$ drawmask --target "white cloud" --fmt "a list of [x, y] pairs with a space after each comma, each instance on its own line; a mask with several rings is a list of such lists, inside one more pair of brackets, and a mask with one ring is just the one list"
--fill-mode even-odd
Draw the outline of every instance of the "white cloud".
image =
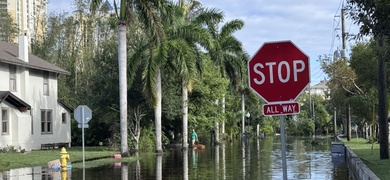
[[75, 5], [74, 0], [48, 0], [48, 13], [56, 13], [71, 12], [75, 9], [74, 3]]
[[[317, 83], [326, 76], [321, 70], [318, 60], [318, 56], [333, 53], [336, 49], [338, 45], [333, 45], [332, 42], [335, 37], [334, 33], [341, 33], [340, 31], [334, 32], [334, 28], [339, 24], [334, 24], [335, 19], [335, 15], [340, 15], [340, 6], [341, 0], [315, 1], [311, 0], [223, 0], [199, 0], [204, 6], [217, 8], [225, 12], [227, 21], [234, 19], [241, 19], [246, 23], [242, 30], [236, 33], [237, 38], [242, 41], [244, 47], [249, 54], [253, 55], [264, 42], [287, 40], [291, 40], [295, 44], [310, 57], [311, 73], [311, 79], [313, 84]], [[341, 44], [339, 39], [334, 42]], [[336, 22], [341, 20], [336, 18]]]
[[[340, 18], [335, 18], [335, 15], [340, 15], [340, 7], [342, 0], [328, 0], [324, 1], [316, 0], [199, 0], [205, 7], [221, 9], [224, 13], [227, 21], [234, 19], [242, 19], [245, 23], [244, 29], [236, 33], [237, 38], [242, 42], [246, 51], [252, 56], [264, 42], [286, 40], [291, 40], [295, 44], [310, 57], [311, 69], [311, 76], [312, 83], [317, 83], [326, 76], [321, 70], [320, 66], [317, 60], [319, 55], [323, 55], [333, 53], [341, 43], [341, 39], [336, 39], [335, 34], [341, 34], [340, 30], [336, 32], [334, 28], [340, 26]], [[74, 9], [74, 1], [70, 0], [50, 0], [48, 10], [57, 12], [70, 11]], [[346, 20], [346, 31], [352, 33], [356, 34], [357, 30], [356, 26], [351, 26], [351, 22]]]

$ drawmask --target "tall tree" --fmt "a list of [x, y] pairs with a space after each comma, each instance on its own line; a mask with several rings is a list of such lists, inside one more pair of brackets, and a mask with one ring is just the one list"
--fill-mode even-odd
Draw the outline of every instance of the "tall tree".
[[387, 92], [386, 81], [387, 83], [386, 65], [387, 67], [386, 57], [388, 57], [388, 53], [386, 48], [387, 41], [390, 35], [390, 29], [388, 28], [390, 25], [390, 16], [388, 15], [390, 11], [390, 0], [376, 0], [372, 1], [360, 0], [348, 0], [348, 9], [350, 10], [350, 14], [352, 18], [356, 23], [360, 25], [360, 35], [367, 35], [372, 34], [377, 42], [377, 46], [378, 66], [378, 106], [379, 128], [380, 157], [380, 159], [389, 159], [389, 141], [388, 118]]
[[322, 65], [323, 70], [327, 73], [330, 78], [329, 82], [328, 82], [332, 99], [332, 103], [334, 107], [337, 107], [337, 109], [343, 109], [343, 106], [346, 110], [345, 113], [346, 123], [342, 124], [345, 125], [347, 133], [347, 140], [350, 141], [351, 137], [350, 105], [351, 103], [350, 101], [353, 96], [362, 95], [365, 93], [361, 87], [356, 83], [357, 79], [355, 71], [347, 64], [344, 58], [339, 58], [335, 57], [332, 61], [329, 59], [324, 57], [320, 57], [321, 67]]
[[[213, 39], [213, 46], [209, 49], [209, 53], [212, 61], [214, 61], [220, 68], [219, 70], [223, 77], [227, 76], [230, 80], [230, 85], [234, 87], [238, 85], [243, 74], [242, 70], [245, 63], [242, 58], [244, 53], [241, 42], [234, 37], [233, 33], [239, 30], [244, 26], [244, 21], [237, 19], [235, 19], [226, 23], [219, 28], [222, 18], [221, 21], [215, 21], [212, 23], [208, 23], [207, 27]], [[215, 120], [215, 143], [218, 144], [219, 142], [219, 122]]]
[[12, 42], [14, 41], [16, 37], [18, 32], [17, 25], [11, 16], [7, 12], [6, 10], [1, 10], [0, 13], [0, 28], [1, 26], [0, 35], [0, 39], [1, 41]]
[[[188, 92], [192, 84], [191, 80], [201, 69], [200, 47], [209, 47], [209, 43], [210, 36], [206, 30], [202, 26], [205, 20], [211, 21], [211, 18], [220, 18], [223, 16], [214, 10], [201, 12], [200, 14], [193, 13], [190, 17], [188, 12], [194, 13], [188, 9], [200, 7], [200, 3], [196, 2], [190, 7], [179, 6], [173, 3], [166, 4], [167, 11], [161, 13], [161, 17], [164, 27], [165, 39], [157, 44], [153, 44], [153, 41], [144, 47], [139, 48], [140, 53], [145, 50], [149, 51], [143, 74], [144, 84], [144, 91], [149, 101], [155, 105], [156, 131], [156, 139], [156, 153], [162, 152], [161, 134], [161, 122], [161, 117], [162, 109], [161, 104], [162, 94], [161, 77], [163, 68], [166, 64], [174, 68], [181, 79], [182, 94], [183, 132], [182, 142], [184, 147], [187, 147], [188, 105]], [[134, 56], [133, 57], [138, 58], [141, 56]], [[147, 46], [150, 48], [145, 48]]]
[[[221, 119], [223, 115], [220, 107], [215, 104], [215, 99], [221, 99], [223, 94], [228, 94], [227, 87], [229, 82], [227, 78], [223, 78], [221, 74], [217, 71], [215, 69], [219, 68], [215, 63], [210, 60], [208, 55], [204, 54], [204, 59], [203, 66], [202, 77], [194, 81], [194, 89], [190, 95], [189, 110], [192, 115], [189, 119], [190, 127], [196, 128], [199, 136], [199, 140], [205, 143], [205, 135], [211, 132], [214, 133], [215, 129], [214, 122], [219, 119]], [[230, 110], [228, 114], [238, 112], [235, 110]], [[229, 108], [233, 108], [232, 104]]]
[[175, 27], [170, 30], [169, 34], [172, 41], [176, 41], [179, 46], [175, 49], [176, 53], [173, 58], [177, 61], [174, 62], [177, 73], [181, 79], [182, 85], [182, 106], [183, 120], [182, 135], [183, 133], [182, 144], [184, 148], [188, 148], [188, 104], [189, 100], [188, 96], [188, 92], [192, 90], [193, 81], [196, 76], [201, 74], [202, 70], [202, 65], [201, 48], [209, 48], [211, 44], [211, 37], [207, 30], [202, 27], [202, 25], [214, 20], [219, 20], [223, 17], [222, 13], [214, 9], [204, 9], [200, 3], [192, 0], [187, 3], [181, 0], [179, 6], [182, 18], [177, 18]]
[[[378, 76], [378, 72], [376, 68], [378, 65], [377, 56], [375, 50], [377, 44], [373, 39], [367, 42], [362, 42], [357, 44], [352, 47], [350, 62], [350, 66], [355, 70], [357, 77], [357, 83], [362, 84], [361, 88], [366, 92], [363, 96], [359, 96], [353, 99], [356, 101], [350, 105], [355, 105], [353, 108], [354, 114], [360, 118], [364, 121], [363, 123], [367, 122], [370, 125], [377, 124], [377, 116], [373, 114], [377, 113], [377, 99], [378, 95], [377, 88]], [[377, 138], [371, 134], [370, 134], [372, 137]], [[366, 69], [370, 69], [369, 71]], [[389, 71], [390, 69], [386, 69]]]
[[[119, 77], [120, 115], [121, 146], [120, 151], [123, 157], [129, 156], [128, 144], [127, 113], [127, 44], [126, 31], [127, 23], [131, 20], [138, 17], [140, 21], [144, 23], [148, 31], [152, 38], [157, 42], [163, 38], [162, 29], [159, 13], [159, 9], [161, 5], [161, 1], [157, 0], [144, 1], [138, 0], [120, 0], [119, 7], [114, 0], [114, 4], [115, 14], [118, 20], [118, 55]], [[103, 0], [91, 0], [91, 10], [95, 13], [101, 6]], [[156, 122], [156, 130], [158, 128]]]

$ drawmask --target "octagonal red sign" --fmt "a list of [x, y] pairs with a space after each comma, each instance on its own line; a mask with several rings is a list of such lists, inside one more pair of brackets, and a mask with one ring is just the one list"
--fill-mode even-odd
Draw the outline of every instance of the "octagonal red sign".
[[287, 101], [295, 101], [297, 97], [301, 94], [310, 81], [309, 61], [309, 57], [290, 41], [283, 41], [279, 42], [265, 42], [249, 61], [248, 64], [249, 86], [254, 91], [263, 99], [268, 103], [272, 102]]

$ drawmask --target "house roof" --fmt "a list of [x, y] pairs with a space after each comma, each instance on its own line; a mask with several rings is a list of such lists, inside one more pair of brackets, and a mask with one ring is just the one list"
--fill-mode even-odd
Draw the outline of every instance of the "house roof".
[[34, 55], [29, 53], [28, 57], [30, 62], [26, 62], [18, 58], [19, 55], [18, 46], [2, 41], [0, 41], [0, 62], [6, 63], [29, 68], [35, 69], [52, 72], [69, 75], [71, 74], [69, 72], [65, 70]]
[[64, 102], [63, 100], [59, 99], [57, 100], [60, 105], [61, 105], [71, 113], [75, 112], [74, 111], [74, 108]]
[[16, 107], [22, 112], [26, 111], [27, 110], [31, 110], [31, 106], [13, 94], [9, 91], [0, 91], [0, 103], [1, 103], [5, 100]]
[[324, 80], [322, 81], [321, 82], [317, 84], [312, 87], [314, 89], [328, 89], [328, 84], [327, 86], [328, 82], [329, 81]]
[[107, 8], [108, 11], [113, 11], [114, 9], [111, 4], [108, 0], [106, 0], [103, 4], [101, 8], [102, 11], [103, 8]]

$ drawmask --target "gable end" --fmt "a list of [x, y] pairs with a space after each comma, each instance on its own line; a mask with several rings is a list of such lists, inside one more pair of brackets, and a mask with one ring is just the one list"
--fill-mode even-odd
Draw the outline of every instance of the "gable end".
[[0, 103], [1, 103], [5, 100], [11, 104], [18, 108], [19, 111], [24, 112], [28, 110], [31, 110], [31, 106], [13, 94], [9, 91], [0, 91]]

